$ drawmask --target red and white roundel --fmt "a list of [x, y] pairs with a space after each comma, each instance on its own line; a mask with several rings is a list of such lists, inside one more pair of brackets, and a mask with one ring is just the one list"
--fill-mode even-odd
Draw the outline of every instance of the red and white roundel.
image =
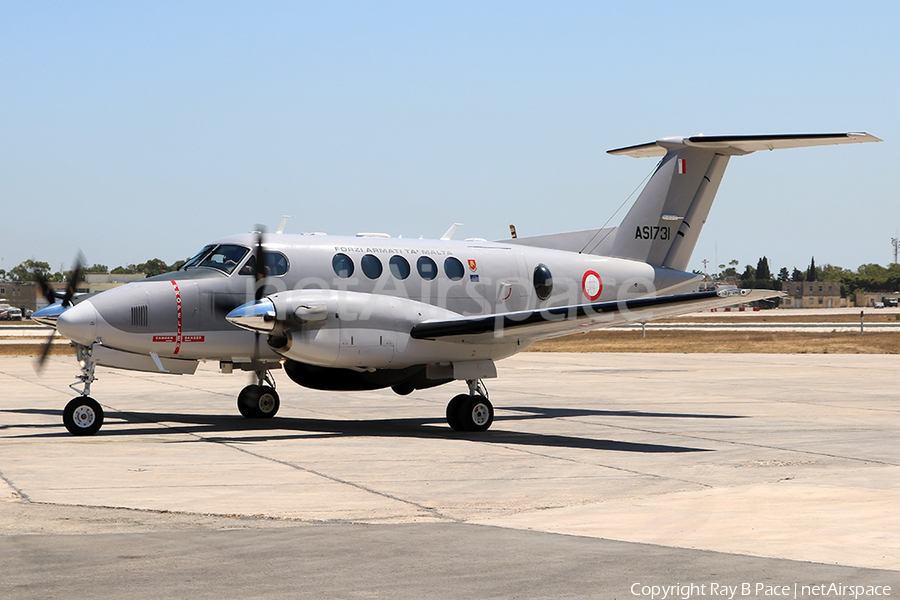
[[598, 273], [592, 270], [590, 270], [584, 273], [582, 284], [583, 292], [588, 299], [592, 301], [597, 300], [601, 295], [603, 286], [602, 281]]

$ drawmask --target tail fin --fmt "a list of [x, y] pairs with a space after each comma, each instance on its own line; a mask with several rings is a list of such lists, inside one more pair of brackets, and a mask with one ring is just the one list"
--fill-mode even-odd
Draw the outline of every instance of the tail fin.
[[838, 133], [832, 134], [755, 135], [731, 136], [697, 136], [686, 138], [666, 138], [646, 144], [610, 150], [608, 154], [638, 157], [663, 156], [651, 178], [622, 222], [612, 235], [606, 236], [593, 248], [585, 248], [587, 252], [627, 258], [681, 271], [685, 270], [707, 217], [730, 157], [748, 154], [760, 150], [881, 141], [868, 133]]

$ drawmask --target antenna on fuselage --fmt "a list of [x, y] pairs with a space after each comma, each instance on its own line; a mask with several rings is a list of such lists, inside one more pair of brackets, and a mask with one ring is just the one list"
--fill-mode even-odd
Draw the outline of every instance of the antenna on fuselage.
[[452, 237], [458, 227], [464, 225], [461, 223], [454, 223], [440, 238], [441, 241], [449, 241]]
[[283, 234], [288, 219], [293, 217], [290, 215], [282, 215], [282, 218], [275, 232], [277, 234]]

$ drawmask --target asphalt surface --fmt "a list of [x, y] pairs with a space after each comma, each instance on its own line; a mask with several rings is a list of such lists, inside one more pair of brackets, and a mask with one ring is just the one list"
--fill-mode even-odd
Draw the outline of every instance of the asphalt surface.
[[[247, 421], [237, 414], [233, 397], [248, 380], [247, 374], [220, 375], [208, 364], [191, 377], [99, 370], [92, 394], [104, 407], [108, 420], [97, 437], [75, 439], [63, 429], [60, 416], [78, 367], [70, 357], [51, 357], [42, 376], [34, 374], [30, 358], [0, 358], [0, 598], [286, 598], [617, 598], [684, 597], [769, 597], [788, 586], [792, 598], [896, 597], [900, 592], [900, 403], [895, 389], [899, 356], [555, 354], [527, 353], [500, 363], [500, 379], [488, 382], [497, 411], [494, 426], [485, 434], [455, 434], [443, 421], [444, 405], [462, 386], [446, 386], [401, 397], [390, 392], [324, 393], [301, 389], [276, 372], [283, 408], [271, 421]], [[864, 586], [828, 595], [813, 592], [813, 585]]]

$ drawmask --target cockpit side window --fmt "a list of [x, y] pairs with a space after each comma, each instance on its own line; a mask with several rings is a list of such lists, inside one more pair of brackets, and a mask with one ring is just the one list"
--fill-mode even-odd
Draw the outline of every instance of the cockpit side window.
[[191, 266], [215, 268], [228, 274], [232, 272], [243, 259], [250, 250], [246, 247], [228, 244], [224, 244], [216, 247], [204, 256], [198, 264]]
[[[263, 252], [263, 259], [265, 276], [280, 276], [286, 274], [289, 269], [289, 262], [287, 258], [279, 252]], [[252, 254], [239, 272], [240, 275], [255, 275], [256, 267], [256, 256]]]

